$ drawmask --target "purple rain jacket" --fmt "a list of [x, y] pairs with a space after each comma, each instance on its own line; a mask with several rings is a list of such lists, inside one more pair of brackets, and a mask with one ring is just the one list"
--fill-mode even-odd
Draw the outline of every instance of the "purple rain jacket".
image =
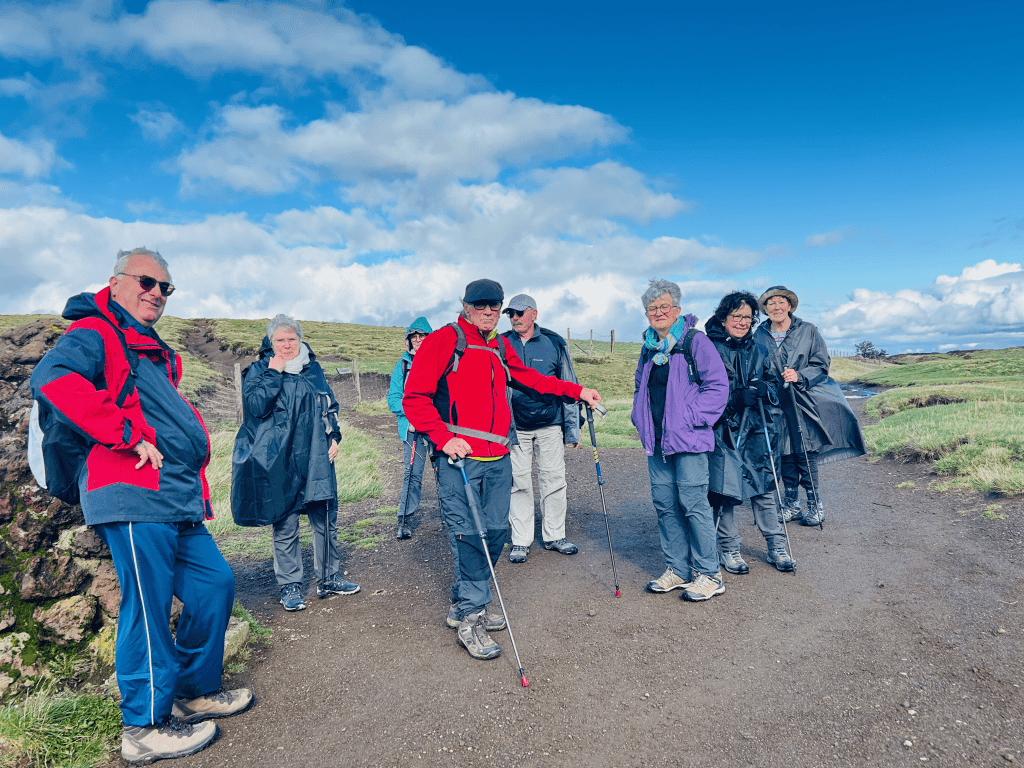
[[[662, 450], [664, 454], [709, 452], [714, 450], [715, 442], [713, 427], [726, 408], [729, 394], [729, 382], [725, 367], [715, 346], [707, 336], [698, 332], [693, 338], [691, 350], [695, 365], [702, 380], [702, 385], [690, 382], [680, 340], [669, 357], [669, 372], [662, 437]], [[653, 366], [653, 356], [642, 351], [634, 377], [635, 389], [631, 418], [648, 456], [654, 455], [655, 435], [648, 388], [649, 377]], [[684, 333], [696, 324], [697, 317], [686, 314]]]

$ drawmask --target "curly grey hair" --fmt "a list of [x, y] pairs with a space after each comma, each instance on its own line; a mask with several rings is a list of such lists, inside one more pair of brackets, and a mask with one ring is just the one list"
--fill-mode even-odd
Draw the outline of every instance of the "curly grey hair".
[[168, 282], [172, 282], [167, 261], [156, 251], [143, 246], [129, 251], [119, 250], [117, 256], [114, 267], [114, 276], [121, 274], [127, 274], [126, 271], [130, 258], [134, 256], [144, 256], [151, 260], [168, 274]]
[[288, 328], [295, 331], [299, 341], [302, 342], [302, 332], [300, 324], [294, 319], [283, 314], [278, 314], [267, 324], [267, 337], [272, 340], [273, 336], [277, 329], [281, 327]]
[[673, 307], [679, 307], [681, 299], [681, 290], [677, 284], [668, 280], [650, 279], [648, 288], [641, 297], [642, 304], [645, 312], [650, 304], [664, 295], [668, 294], [672, 302]]

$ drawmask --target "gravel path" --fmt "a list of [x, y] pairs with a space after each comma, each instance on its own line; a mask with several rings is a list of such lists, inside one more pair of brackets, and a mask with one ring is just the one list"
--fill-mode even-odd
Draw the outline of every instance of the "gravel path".
[[[451, 575], [447, 545], [442, 541], [433, 479], [426, 478], [421, 518], [411, 540], [397, 543], [390, 535], [374, 550], [346, 550], [348, 576], [362, 585], [361, 594], [320, 601], [310, 592], [308, 610], [288, 615], [279, 608], [270, 562], [235, 562], [239, 596], [274, 632], [273, 646], [257, 651], [252, 669], [235, 682], [253, 686], [260, 701], [248, 714], [221, 722], [222, 735], [211, 748], [177, 763], [183, 766], [700, 766], [816, 766], [1003, 765], [1024, 760], [1024, 705], [1021, 698], [1024, 643], [1024, 527], [1021, 501], [989, 499], [977, 493], [927, 491], [931, 478], [921, 466], [857, 459], [821, 468], [827, 517], [824, 530], [790, 527], [797, 573], [781, 574], [765, 562], [764, 542], [746, 512], [741, 529], [750, 575], [727, 577], [727, 593], [700, 605], [642, 591], [647, 580], [663, 571], [643, 452], [610, 449], [600, 451], [623, 596], [616, 599], [591, 451], [570, 452], [569, 536], [582, 550], [572, 558], [534, 548], [526, 565], [514, 566], [503, 559], [497, 570], [530, 687], [521, 687], [507, 631], [495, 635], [505, 654], [493, 662], [472, 661], [443, 624]], [[400, 448], [390, 419], [364, 419], [361, 427], [379, 433], [396, 456]], [[385, 497], [372, 504], [397, 504], [400, 462], [388, 462]], [[983, 511], [998, 502], [1006, 520], [985, 519]], [[908, 480], [916, 489], [895, 489]]]

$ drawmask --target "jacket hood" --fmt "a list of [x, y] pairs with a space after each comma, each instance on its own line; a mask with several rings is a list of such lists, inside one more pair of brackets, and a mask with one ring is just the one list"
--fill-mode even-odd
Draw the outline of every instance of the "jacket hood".
[[[271, 340], [267, 335], [263, 339], [259, 353], [259, 360], [268, 360], [273, 357], [273, 352]], [[311, 361], [315, 360], [316, 356], [307, 343], [303, 341], [302, 343], [306, 348]]]
[[758, 326], [752, 322], [745, 336], [738, 339], [733, 338], [724, 327], [724, 323], [713, 314], [705, 323], [705, 332], [710, 339], [717, 344], [727, 344], [734, 347], [740, 347], [745, 345], [751, 340]]
[[127, 343], [135, 347], [146, 346], [164, 346], [155, 331], [144, 327], [114, 301], [110, 297], [110, 290], [108, 286], [97, 293], [84, 292], [69, 298], [62, 313], [62, 317], [73, 322], [90, 317], [103, 317], [124, 331]]
[[411, 333], [416, 332], [430, 334], [433, 330], [426, 318], [421, 316], [416, 318], [406, 329], [405, 335], [406, 339]]

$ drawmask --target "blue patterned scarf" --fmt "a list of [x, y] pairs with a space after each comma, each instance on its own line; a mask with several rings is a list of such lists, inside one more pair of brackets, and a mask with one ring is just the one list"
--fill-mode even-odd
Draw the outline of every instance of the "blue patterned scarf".
[[677, 342], [680, 336], [685, 330], [687, 315], [681, 315], [673, 325], [664, 339], [658, 340], [656, 330], [650, 327], [646, 330], [644, 336], [644, 347], [657, 351], [653, 358], [654, 365], [662, 365], [668, 362], [671, 350]]

